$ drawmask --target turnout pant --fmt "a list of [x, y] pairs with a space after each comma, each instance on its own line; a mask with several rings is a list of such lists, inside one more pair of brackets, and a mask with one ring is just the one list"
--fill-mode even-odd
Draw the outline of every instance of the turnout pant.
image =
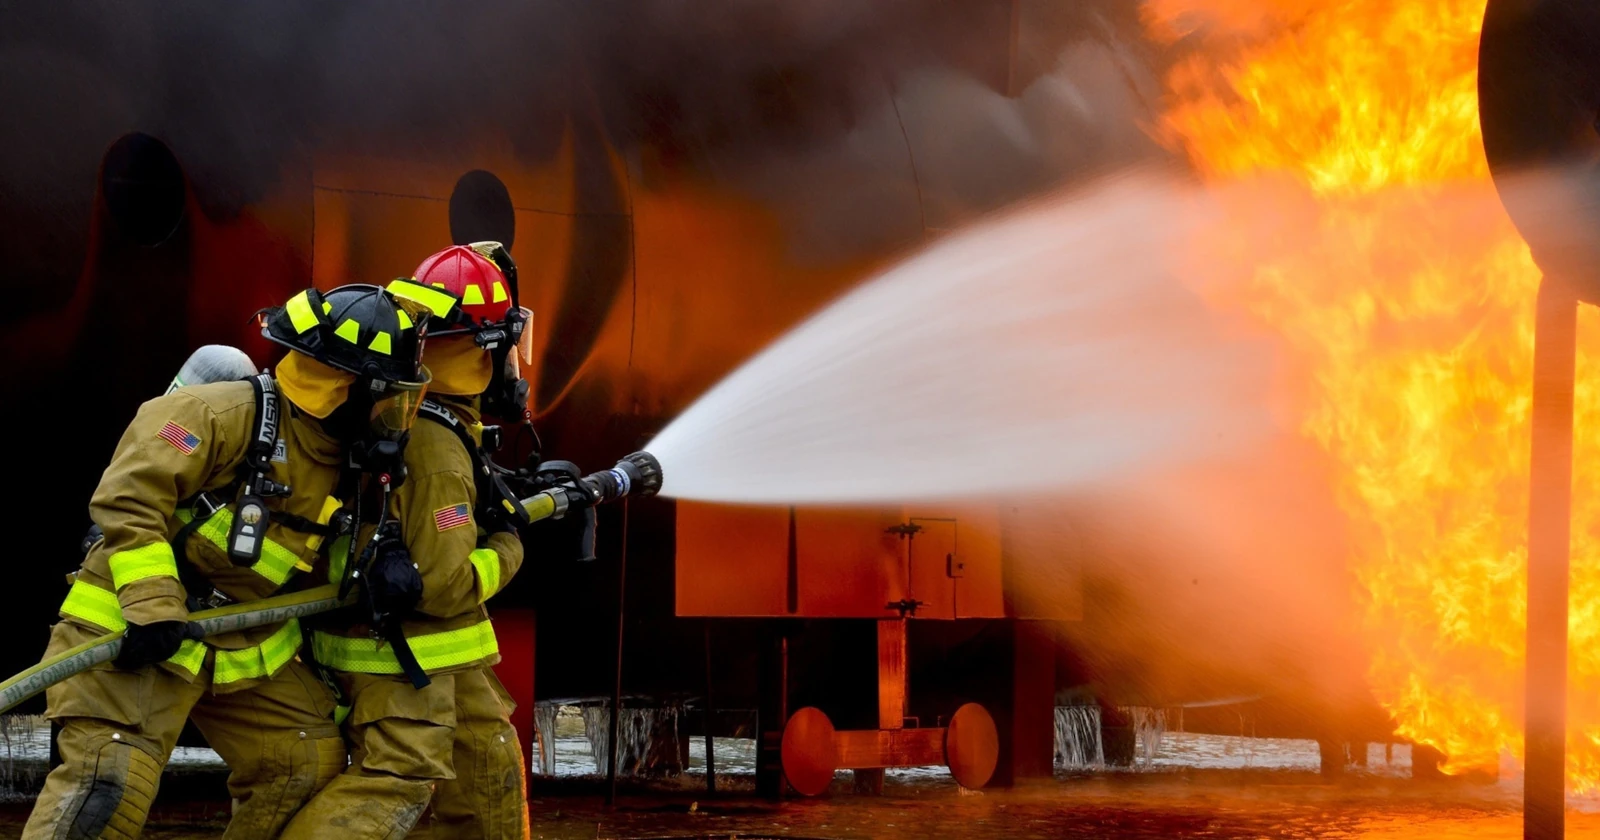
[[414, 840], [523, 840], [530, 837], [524, 761], [517, 732], [509, 719], [516, 705], [489, 666], [483, 666], [454, 674], [456, 726], [452, 754], [454, 778], [438, 782], [429, 808], [410, 836]]
[[455, 674], [431, 674], [431, 684], [419, 691], [403, 676], [337, 673], [351, 711], [345, 727], [352, 759], [348, 768], [325, 786], [290, 822], [282, 836], [286, 840], [401, 840], [414, 829], [439, 784], [453, 780], [452, 752], [456, 725]]
[[[345, 767], [346, 750], [333, 719], [334, 699], [325, 685], [297, 659], [250, 687], [227, 693], [213, 693], [212, 653], [208, 652], [202, 669], [191, 682], [157, 665], [130, 671], [103, 664], [47, 689], [48, 716], [61, 726], [58, 743], [62, 763], [50, 773], [23, 833], [25, 839], [138, 838], [159, 785], [160, 775], [187, 719], [191, 718], [230, 769], [228, 784], [237, 808], [224, 837], [248, 840], [276, 837], [301, 807]], [[54, 626], [46, 657], [96, 637], [99, 633], [67, 620]]]

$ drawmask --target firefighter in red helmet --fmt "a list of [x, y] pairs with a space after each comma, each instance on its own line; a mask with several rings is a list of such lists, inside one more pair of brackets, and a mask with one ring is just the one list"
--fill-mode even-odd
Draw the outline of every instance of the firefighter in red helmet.
[[346, 734], [352, 746], [353, 766], [330, 784], [291, 822], [285, 838], [325, 836], [337, 817], [341, 840], [411, 835], [459, 838], [522, 838], [529, 835], [523, 757], [510, 717], [514, 705], [492, 671], [500, 656], [485, 604], [519, 569], [523, 556], [514, 516], [499, 508], [485, 468], [480, 408], [485, 401], [505, 402], [522, 417], [527, 395], [518, 375], [530, 349], [529, 312], [514, 306], [512, 281], [490, 256], [509, 266], [510, 260], [498, 243], [450, 247], [423, 260], [412, 277], [393, 281], [388, 290], [431, 311], [424, 361], [433, 378], [405, 452], [407, 481], [394, 492], [401, 537], [424, 578], [423, 593], [412, 620], [404, 622], [404, 633], [424, 673], [422, 680], [407, 678], [392, 649], [374, 641], [367, 627], [356, 625], [320, 630], [313, 636], [316, 659], [334, 671], [352, 708]]

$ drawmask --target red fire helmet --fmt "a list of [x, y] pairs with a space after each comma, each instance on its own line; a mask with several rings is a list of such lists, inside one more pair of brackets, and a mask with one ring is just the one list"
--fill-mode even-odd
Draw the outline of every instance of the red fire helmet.
[[505, 277], [493, 262], [466, 246], [453, 246], [427, 257], [414, 272], [414, 282], [419, 285], [443, 290], [459, 300], [461, 313], [469, 318], [472, 326], [504, 322], [512, 306], [512, 299]]

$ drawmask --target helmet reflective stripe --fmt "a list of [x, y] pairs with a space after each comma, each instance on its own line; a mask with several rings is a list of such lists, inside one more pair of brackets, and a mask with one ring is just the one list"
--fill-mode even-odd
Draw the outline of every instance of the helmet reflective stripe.
[[[302, 334], [315, 327], [320, 323], [320, 319], [314, 311], [309, 300], [308, 292], [303, 291], [290, 299], [285, 305], [285, 310], [290, 320], [291, 324], [298, 334]], [[324, 312], [331, 308], [325, 301]]]
[[359, 335], [360, 325], [353, 319], [347, 318], [339, 325], [334, 334], [353, 344], [359, 343]]
[[[477, 326], [502, 322], [506, 316], [511, 295], [506, 276], [495, 262], [470, 246], [451, 246], [432, 255], [421, 262], [411, 277], [400, 279], [416, 286], [445, 293], [458, 300], [459, 315], [455, 312], [445, 313], [437, 306], [429, 305], [439, 319], [458, 327]], [[398, 294], [406, 294], [397, 288], [390, 288]]]
[[457, 305], [457, 299], [447, 292], [442, 292], [405, 279], [396, 279], [389, 284], [388, 289], [395, 296], [411, 300], [424, 306], [436, 317], [446, 318]]
[[[420, 362], [422, 339], [419, 324], [424, 308], [412, 300], [399, 300], [378, 286], [351, 284], [323, 292], [311, 288], [295, 295], [284, 307], [264, 312], [263, 332], [268, 339], [342, 371], [370, 377], [374, 391], [383, 391], [384, 383], [415, 382], [422, 376]], [[309, 321], [316, 329], [301, 329]]]

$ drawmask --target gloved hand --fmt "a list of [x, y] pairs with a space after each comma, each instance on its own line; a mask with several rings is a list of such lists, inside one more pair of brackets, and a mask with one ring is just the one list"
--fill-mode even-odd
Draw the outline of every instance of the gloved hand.
[[117, 667], [132, 670], [164, 661], [176, 654], [184, 639], [199, 639], [203, 638], [199, 627], [184, 621], [173, 620], [156, 622], [146, 625], [128, 624], [124, 633], [121, 650], [115, 661]]
[[519, 524], [507, 515], [487, 515], [481, 517], [480, 534], [484, 538], [499, 533], [505, 533], [515, 536], [519, 534]]
[[368, 604], [375, 618], [388, 618], [403, 619], [409, 616], [420, 601], [423, 589], [422, 578], [405, 545], [397, 534], [391, 533], [381, 537], [374, 548], [373, 558], [362, 578]]

